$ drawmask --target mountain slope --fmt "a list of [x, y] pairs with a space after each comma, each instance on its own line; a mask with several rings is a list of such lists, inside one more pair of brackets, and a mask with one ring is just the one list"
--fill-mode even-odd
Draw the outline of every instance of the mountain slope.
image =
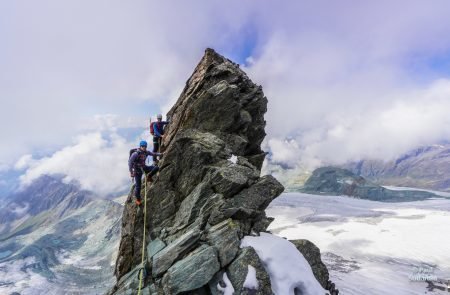
[[444, 145], [434, 145], [421, 147], [402, 155], [394, 160], [385, 162], [380, 160], [363, 160], [340, 166], [381, 185], [403, 186], [442, 191], [450, 191], [450, 144]]
[[422, 200], [438, 197], [435, 194], [423, 191], [407, 190], [391, 190], [375, 184], [360, 176], [356, 175], [350, 171], [345, 169], [334, 167], [323, 167], [314, 170], [312, 174], [307, 180], [303, 187], [299, 191], [312, 194], [333, 195], [344, 195], [367, 200], [392, 202]]
[[[0, 216], [4, 220], [8, 220], [9, 230], [4, 230], [0, 238], [0, 293], [7, 293], [18, 292], [22, 294], [98, 294], [104, 292], [114, 281], [109, 274], [114, 269], [115, 251], [119, 240], [122, 205], [109, 200], [94, 199], [92, 193], [79, 190], [73, 185], [63, 183], [54, 178], [46, 176], [41, 178], [19, 194], [22, 198], [16, 201], [12, 199], [2, 211], [9, 213]], [[20, 213], [16, 208], [21, 205], [25, 207]]]
[[[8, 201], [0, 209], [0, 241], [16, 233], [33, 230], [26, 224], [40, 225], [50, 218], [60, 218], [68, 211], [82, 207], [91, 201], [94, 197], [92, 193], [84, 190], [80, 190], [76, 185], [63, 183], [59, 178], [45, 175], [39, 178], [19, 192], [7, 198]], [[51, 209], [51, 217], [44, 214]], [[30, 222], [29, 218], [35, 218]]]

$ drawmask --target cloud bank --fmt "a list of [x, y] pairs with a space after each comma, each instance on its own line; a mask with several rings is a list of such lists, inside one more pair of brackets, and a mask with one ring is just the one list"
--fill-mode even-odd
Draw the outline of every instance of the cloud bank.
[[[22, 158], [18, 166], [27, 169], [21, 180], [26, 183], [41, 173], [56, 172], [67, 174], [69, 179], [78, 179], [85, 187], [105, 191], [114, 185], [101, 183], [104, 178], [99, 176], [114, 161], [120, 171], [110, 177], [120, 183], [126, 173], [124, 152], [132, 145], [110, 128], [144, 127], [150, 113], [167, 110], [174, 102], [206, 47], [212, 47], [228, 57], [241, 63], [252, 79], [262, 85], [269, 100], [265, 148], [271, 152], [271, 160], [285, 167], [302, 167], [306, 169], [363, 158], [389, 159], [418, 146], [450, 140], [450, 123], [445, 113], [449, 111], [450, 67], [450, 2], [445, 0], [423, 1], [364, 1], [348, 0], [331, 2], [323, 0], [278, 2], [262, 1], [202, 1], [182, 2], [160, 1], [67, 1], [45, 0], [38, 3], [19, 1], [0, 3], [0, 39], [2, 43], [0, 58], [0, 97], [2, 104], [0, 111], [0, 137], [8, 144], [0, 145], [0, 167], [11, 167], [21, 154], [33, 155]], [[101, 150], [97, 168], [88, 165], [87, 150]], [[106, 139], [104, 130], [111, 130], [112, 138]], [[73, 142], [74, 134], [82, 134]]]
[[96, 132], [78, 136], [73, 144], [65, 147], [48, 157], [38, 159], [34, 159], [31, 155], [25, 155], [19, 159], [15, 166], [16, 169], [25, 169], [25, 173], [20, 178], [22, 185], [26, 185], [30, 184], [41, 175], [47, 174], [49, 175], [54, 174], [65, 175], [63, 181], [68, 182], [77, 181], [82, 188], [96, 192], [104, 196], [111, 193], [115, 193], [125, 190], [130, 181], [127, 164], [128, 154], [131, 144], [116, 133], [109, 134], [107, 138], [98, 132]]

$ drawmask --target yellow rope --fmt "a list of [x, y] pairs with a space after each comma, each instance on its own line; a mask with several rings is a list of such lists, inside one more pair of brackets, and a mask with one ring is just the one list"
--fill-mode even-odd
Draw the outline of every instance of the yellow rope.
[[144, 179], [145, 183], [144, 187], [145, 191], [144, 198], [144, 228], [143, 235], [142, 250], [141, 269], [140, 271], [138, 295], [142, 294], [141, 293], [142, 283], [144, 266], [145, 246], [146, 226], [146, 214], [147, 208], [146, 204], [147, 196], [147, 176], [148, 175], [144, 174]]
[[[144, 197], [144, 225], [143, 238], [141, 258], [141, 268], [139, 276], [139, 284], [138, 295], [142, 294], [141, 293], [143, 276], [144, 265], [145, 247], [146, 226], [146, 214], [147, 208], [146, 204], [147, 198], [147, 176], [148, 175], [144, 174], [144, 182], [145, 180], [144, 188], [145, 192]], [[158, 152], [159, 152], [161, 147], [162, 139], [159, 140]]]

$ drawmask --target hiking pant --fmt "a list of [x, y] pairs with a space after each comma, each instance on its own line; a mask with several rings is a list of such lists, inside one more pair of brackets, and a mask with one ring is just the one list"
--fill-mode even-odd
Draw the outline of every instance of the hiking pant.
[[[153, 151], [154, 153], [159, 152], [160, 143], [161, 141], [161, 137], [153, 136]], [[153, 162], [156, 162], [157, 161], [157, 157], [155, 154], [153, 157]]]
[[[149, 173], [150, 176], [152, 176], [158, 172], [159, 168], [158, 166], [145, 166], [141, 169], [136, 169], [135, 172], [135, 184], [136, 182], [135, 189], [135, 195], [136, 199], [140, 200], [141, 199], [141, 195], [142, 178], [143, 172], [148, 173]], [[147, 181], [146, 178], [145, 181]]]

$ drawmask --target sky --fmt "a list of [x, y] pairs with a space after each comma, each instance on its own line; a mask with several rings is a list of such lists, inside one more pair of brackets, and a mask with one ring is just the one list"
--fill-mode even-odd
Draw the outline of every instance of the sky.
[[126, 165], [126, 155], [139, 139], [148, 137], [145, 131], [149, 117], [159, 112], [166, 113], [178, 97], [185, 83], [208, 46], [227, 57], [239, 63], [253, 81], [261, 85], [269, 101], [264, 149], [271, 152], [270, 158], [273, 163], [296, 169], [310, 170], [323, 165], [369, 158], [389, 160], [419, 146], [449, 142], [450, 136], [450, 20], [450, 2], [446, 0], [344, 1], [236, 1], [182, 1], [50, 0], [32, 1], [0, 1], [0, 138], [0, 189], [17, 180], [24, 186], [43, 174], [64, 174], [67, 181], [76, 180], [85, 188], [107, 195], [129, 184]]

